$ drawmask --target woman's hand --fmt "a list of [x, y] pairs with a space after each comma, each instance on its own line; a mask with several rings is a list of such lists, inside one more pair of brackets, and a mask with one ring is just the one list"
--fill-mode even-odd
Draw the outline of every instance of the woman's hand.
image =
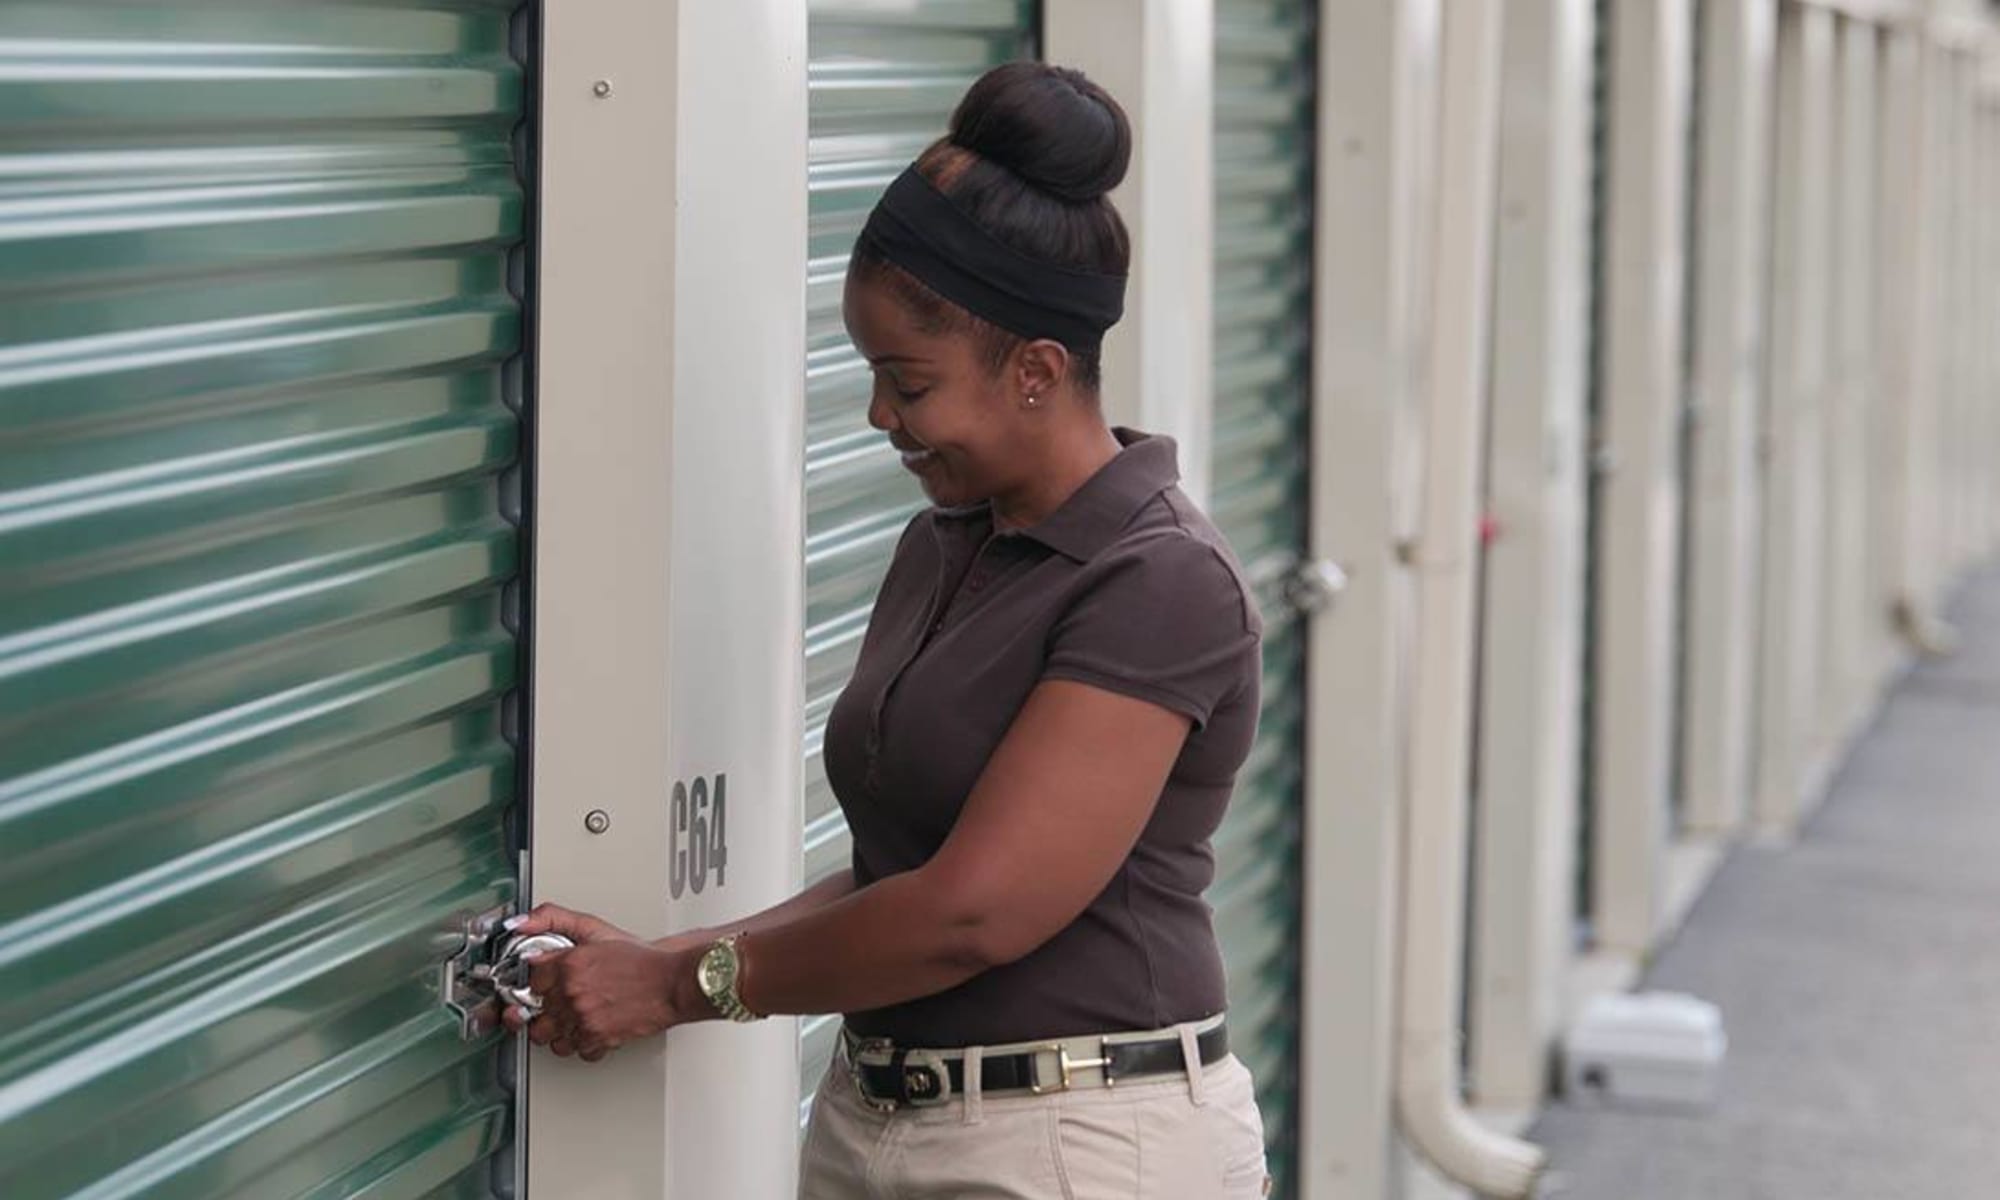
[[579, 943], [574, 949], [525, 956], [530, 970], [529, 986], [544, 999], [541, 1014], [533, 1016], [514, 1007], [503, 1015], [507, 1026], [564, 1058], [573, 1054], [593, 1063], [624, 1044], [650, 1037], [703, 1014], [686, 1011], [686, 988], [676, 985], [693, 980], [697, 939], [669, 939], [663, 944], [649, 943], [597, 917], [545, 904], [532, 912], [512, 931], [519, 934], [557, 932]]
[[537, 906], [528, 913], [513, 918], [505, 925], [509, 933], [519, 936], [528, 936], [545, 933], [554, 933], [567, 937], [580, 946], [605, 941], [639, 941], [636, 936], [595, 916], [546, 903]]

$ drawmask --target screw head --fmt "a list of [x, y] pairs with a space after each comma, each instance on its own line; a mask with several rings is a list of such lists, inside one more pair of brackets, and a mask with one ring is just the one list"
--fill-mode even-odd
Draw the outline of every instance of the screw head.
[[599, 98], [607, 98], [613, 93], [613, 84], [608, 80], [599, 80], [594, 83], [592, 90], [594, 95]]
[[603, 810], [599, 809], [590, 811], [584, 818], [584, 825], [591, 834], [603, 834], [609, 829], [611, 821], [608, 813]]

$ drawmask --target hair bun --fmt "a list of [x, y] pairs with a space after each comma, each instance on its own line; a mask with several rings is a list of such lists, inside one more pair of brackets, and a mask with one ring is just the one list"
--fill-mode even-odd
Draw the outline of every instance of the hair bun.
[[1037, 62], [1012, 62], [990, 70], [971, 87], [952, 116], [948, 141], [1010, 171], [1035, 188], [1065, 201], [1081, 203], [1099, 199], [1123, 181], [1131, 158], [1131, 132], [1127, 116], [1113, 97], [1079, 71]]

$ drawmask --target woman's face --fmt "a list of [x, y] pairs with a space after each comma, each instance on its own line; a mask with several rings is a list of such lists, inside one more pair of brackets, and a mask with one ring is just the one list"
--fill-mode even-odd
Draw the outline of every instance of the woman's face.
[[1013, 393], [1010, 369], [994, 371], [981, 355], [975, 338], [959, 332], [927, 332], [888, 286], [863, 279], [850, 279], [844, 297], [843, 315], [850, 338], [869, 363], [873, 374], [868, 421], [886, 434], [933, 503], [947, 508], [975, 505], [1019, 486], [1022, 469], [1032, 460], [1022, 396]]

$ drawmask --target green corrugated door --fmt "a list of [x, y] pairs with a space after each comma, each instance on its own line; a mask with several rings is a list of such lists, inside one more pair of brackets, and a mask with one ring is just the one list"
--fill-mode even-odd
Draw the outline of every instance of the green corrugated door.
[[0, 1196], [114, 1198], [487, 1196], [511, 1108], [496, 1043], [464, 1044], [435, 991], [454, 916], [512, 897], [507, 822], [517, 784], [501, 713], [518, 657], [502, 608], [519, 550], [501, 495], [518, 440], [510, 393], [521, 323], [507, 278], [524, 219], [512, 147], [524, 86], [509, 40], [515, 3], [88, 3], [0, 4], [0, 847]]
[[[807, 392], [806, 834], [806, 878], [815, 882], [848, 863], [849, 837], [821, 767], [820, 744], [828, 712], [852, 670], [878, 586], [903, 527], [926, 502], [881, 433], [867, 424], [870, 372], [847, 340], [839, 311], [844, 274], [852, 244], [882, 189], [945, 130], [950, 112], [971, 82], [988, 68], [1032, 53], [1036, 5], [1028, 0], [906, 0], [891, 7], [869, 0], [810, 0], [810, 211]], [[803, 1079], [808, 1097], [831, 1054], [839, 1019], [820, 1018], [804, 1024]]]
[[1284, 587], [1307, 551], [1314, 95], [1314, 13], [1308, 0], [1222, 0], [1217, 4], [1215, 327], [1216, 378], [1213, 515], [1256, 582], [1267, 625], [1262, 726], [1217, 843], [1218, 880], [1211, 894], [1230, 978], [1233, 1044], [1258, 1078], [1280, 1195], [1288, 1194], [1296, 1129], [1305, 633]]

